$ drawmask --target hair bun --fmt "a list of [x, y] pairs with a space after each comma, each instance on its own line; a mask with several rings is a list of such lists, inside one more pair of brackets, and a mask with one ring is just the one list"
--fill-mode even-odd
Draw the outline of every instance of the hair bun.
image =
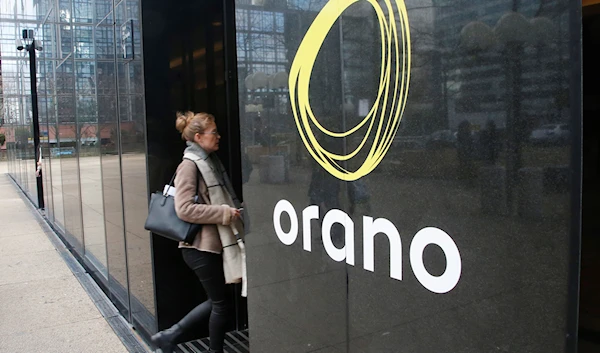
[[[179, 112], [178, 112], [176, 116], [177, 116], [176, 123], [176, 128], [180, 133], [184, 133], [183, 132], [187, 126], [189, 121], [191, 121], [191, 118], [193, 118], [193, 113], [189, 114], [190, 112], [185, 113]], [[191, 117], [189, 116], [188, 115], [191, 115]]]

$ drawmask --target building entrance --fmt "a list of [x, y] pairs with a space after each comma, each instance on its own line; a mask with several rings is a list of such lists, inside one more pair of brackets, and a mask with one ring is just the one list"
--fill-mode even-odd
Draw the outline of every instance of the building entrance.
[[[144, 63], [148, 141], [148, 162], [150, 190], [162, 190], [163, 185], [167, 183], [181, 160], [185, 145], [175, 127], [176, 111], [209, 112], [215, 116], [221, 138], [219, 156], [227, 168], [237, 193], [241, 196], [241, 182], [237, 88], [235, 70], [235, 47], [234, 34], [229, 32], [231, 20], [226, 14], [233, 16], [232, 2], [220, 0], [200, 1], [187, 0], [170, 3], [160, 0], [146, 0], [142, 10], [144, 27], [143, 40], [145, 59]], [[183, 262], [180, 251], [175, 243], [154, 235], [152, 243], [155, 279], [158, 331], [168, 328], [179, 320], [194, 307], [207, 298], [196, 277]], [[231, 286], [231, 299], [235, 304], [235, 310], [232, 314], [230, 330], [244, 330], [247, 326], [245, 301], [239, 295], [240, 288]], [[185, 339], [190, 340], [208, 336], [207, 327], [201, 327]]]

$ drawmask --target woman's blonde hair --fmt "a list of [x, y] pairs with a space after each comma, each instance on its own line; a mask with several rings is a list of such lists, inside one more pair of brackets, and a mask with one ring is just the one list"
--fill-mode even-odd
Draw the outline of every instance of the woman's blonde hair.
[[198, 113], [194, 113], [190, 111], [186, 112], [178, 112], [176, 122], [176, 128], [182, 135], [182, 139], [184, 140], [193, 142], [196, 133], [203, 133], [209, 124], [210, 123], [216, 121], [213, 115], [204, 112]]

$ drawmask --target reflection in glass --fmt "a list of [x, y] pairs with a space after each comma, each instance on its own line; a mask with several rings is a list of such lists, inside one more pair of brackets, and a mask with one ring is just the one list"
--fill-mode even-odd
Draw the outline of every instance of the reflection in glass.
[[53, 91], [51, 85], [53, 81], [53, 68], [54, 62], [45, 58], [49, 55], [45, 53], [39, 57], [40, 71], [39, 75], [40, 81], [39, 88], [40, 92], [39, 99], [40, 140], [42, 151], [42, 166], [43, 184], [46, 216], [52, 224], [55, 222], [52, 189], [52, 181], [51, 164], [50, 160], [52, 147], [53, 142], [50, 137], [49, 130], [50, 119], [55, 119], [53, 101], [54, 103]]
[[[106, 241], [104, 227], [102, 186], [100, 163], [99, 146], [93, 145], [89, 145], [82, 148], [85, 152], [80, 157], [80, 169], [83, 223], [85, 240], [86, 255], [92, 262], [98, 261], [97, 268], [106, 276], [107, 271], [106, 254]], [[96, 130], [97, 124], [94, 128]]]
[[[449, 293], [441, 295], [426, 290], [407, 266], [401, 282], [389, 279], [390, 245], [385, 236], [377, 236], [375, 242], [375, 274], [357, 269], [350, 274], [349, 300], [350, 353], [390, 351], [401, 345], [410, 351], [483, 351], [502, 346], [507, 350], [560, 351], [564, 346], [567, 276], [568, 248], [565, 243], [568, 236], [570, 191], [557, 181], [569, 163], [569, 145], [560, 127], [570, 124], [564, 108], [554, 98], [566, 86], [567, 68], [562, 63], [568, 50], [556, 32], [548, 38], [534, 27], [552, 17], [552, 31], [566, 28], [564, 9], [545, 8], [540, 1], [501, 1], [493, 7], [483, 3], [465, 2], [463, 6], [409, 10], [413, 56], [413, 67], [406, 113], [393, 145], [378, 170], [365, 179], [374, 200], [369, 216], [387, 218], [398, 228], [403, 248], [408, 249], [416, 233], [425, 226], [439, 227], [450, 235], [460, 250], [464, 270], [458, 285]], [[444, 253], [436, 246], [429, 246], [423, 252], [423, 262], [432, 276], [444, 274], [446, 266]], [[377, 300], [371, 300], [368, 288], [378, 288]], [[552, 124], [557, 134], [538, 133]], [[556, 136], [545, 141], [536, 141], [535, 135]], [[540, 345], [530, 346], [530, 337], [539, 337]], [[347, 80], [343, 84], [352, 91], [353, 83]], [[444, 327], [445, 334], [440, 338], [438, 327]], [[540, 37], [523, 38], [533, 33]], [[510, 29], [503, 26], [510, 19]], [[401, 256], [409, 257], [406, 249]]]
[[129, 287], [127, 269], [127, 256], [125, 252], [125, 235], [123, 211], [121, 168], [121, 161], [119, 155], [119, 133], [116, 76], [114, 49], [115, 44], [114, 39], [113, 15], [112, 13], [96, 26], [95, 37], [96, 52], [101, 52], [100, 48], [104, 48], [103, 55], [97, 58], [96, 80], [99, 133], [99, 145], [101, 156], [102, 191], [104, 204], [104, 224], [106, 236], [106, 245], [109, 279], [109, 288], [111, 297], [124, 316], [129, 317]]
[[[568, 182], [572, 134], [568, 98], [568, 10], [563, 1], [524, 1], [406, 1], [410, 25], [412, 70], [406, 110], [387, 154], [373, 172], [360, 179], [361, 186], [335, 179], [314, 162], [299, 139], [286, 93], [287, 76], [304, 34], [326, 2], [236, 2], [237, 50], [243, 149], [253, 167], [244, 188], [244, 198], [252, 220], [252, 234], [247, 238], [250, 281], [249, 311], [254, 349], [270, 351], [277, 347], [276, 337], [286, 337], [287, 349], [296, 352], [318, 350], [322, 333], [345, 332], [347, 336], [328, 338], [326, 352], [394, 352], [401, 349], [416, 352], [515, 350], [543, 352], [560, 351], [564, 348], [570, 203], [571, 193]], [[386, 43], [372, 5], [357, 3], [348, 8], [328, 32], [311, 69], [309, 98], [314, 118], [327, 129], [346, 132], [368, 116], [377, 98]], [[300, 244], [302, 236], [291, 246], [283, 246], [274, 233], [271, 209], [280, 198], [292, 202], [300, 220], [303, 207], [318, 203], [321, 220], [329, 208], [340, 208], [354, 220], [356, 265], [337, 267], [322, 249], [320, 221], [312, 221], [312, 251], [306, 252]], [[464, 271], [457, 287], [443, 295], [428, 291], [414, 275], [408, 253], [415, 234], [424, 227], [438, 227], [450, 235], [460, 250]], [[374, 243], [374, 271], [364, 271], [362, 260], [362, 216], [387, 219], [399, 230], [403, 252], [391, 254], [389, 237], [378, 233]], [[313, 123], [317, 141], [335, 154], [355, 150], [367, 132], [362, 128], [338, 144], [326, 140]], [[445, 254], [433, 245], [423, 252], [423, 264], [433, 277], [445, 272]], [[392, 256], [403, 258], [403, 281], [389, 278]], [[360, 153], [346, 165], [355, 171], [366, 155]], [[381, 95], [395, 105], [393, 93]], [[405, 33], [399, 33], [399, 41], [409, 44]], [[289, 229], [288, 217], [283, 217], [283, 230]], [[278, 87], [277, 76], [281, 72], [284, 84]], [[347, 283], [335, 275], [347, 274]], [[367, 149], [373, 143], [373, 138], [366, 140]], [[531, 345], [531, 337], [542, 343]], [[334, 293], [342, 287], [347, 293]]]
[[79, 135], [76, 111], [76, 98], [74, 86], [75, 82], [75, 64], [72, 56], [56, 68], [56, 83], [58, 98], [57, 104], [58, 134], [60, 138], [61, 170], [62, 188], [64, 205], [65, 229], [68, 240], [78, 253], [83, 254], [83, 238], [80, 185], [79, 178], [79, 146], [78, 139]]
[[97, 80], [92, 63], [88, 62], [77, 63], [77, 83], [76, 90], [78, 94], [76, 111], [78, 119], [80, 152], [79, 161], [81, 189], [81, 198], [86, 257], [91, 261], [103, 277], [107, 277], [108, 271], [106, 257], [106, 237], [104, 223], [104, 207], [102, 191], [102, 179], [100, 153], [100, 132], [98, 128], [98, 117], [97, 96], [85, 95], [95, 92], [95, 84]]
[[53, 113], [49, 120], [49, 134], [54, 136], [54, 146], [51, 150], [50, 159], [51, 176], [52, 182], [51, 182], [53, 198], [53, 210], [55, 225], [64, 232], [65, 228], [65, 215], [63, 191], [62, 182], [61, 153], [60, 154], [61, 148], [60, 137], [58, 133], [58, 127], [56, 117]]
[[124, 37], [124, 44], [118, 47], [117, 68], [119, 102], [120, 136], [122, 152], [122, 178], [124, 210], [132, 316], [150, 332], [155, 332], [154, 287], [153, 283], [150, 235], [144, 228], [147, 211], [148, 200], [144, 103], [141, 58], [141, 50], [132, 48], [140, 42], [139, 15], [139, 1], [123, 1], [115, 10], [117, 28]]
[[29, 145], [29, 141], [31, 137], [31, 127], [25, 123], [24, 118], [17, 130], [16, 133], [18, 141], [18, 148], [19, 164], [20, 168], [19, 170], [21, 186], [26, 193], [29, 193], [30, 186], [28, 173], [31, 167], [29, 161], [30, 150], [33, 150]]
[[[27, 182], [27, 193], [31, 201], [36, 205], [38, 204], [37, 181], [35, 172], [37, 165], [35, 159], [35, 149], [33, 141], [34, 139], [33, 128], [33, 124], [31, 119], [29, 122], [26, 122], [26, 127], [29, 132], [27, 147], [24, 157], [25, 163], [25, 171]], [[26, 102], [29, 107], [31, 107], [31, 101], [29, 98]], [[30, 110], [27, 112], [29, 115]]]
[[[298, 149], [300, 143], [287, 98], [288, 48], [297, 48], [301, 39], [300, 33], [306, 30], [314, 18], [314, 13], [300, 11], [284, 13], [280, 3], [262, 6], [249, 6], [237, 1], [236, 8], [238, 73], [240, 92], [240, 110], [241, 136], [244, 158], [253, 168], [244, 168], [244, 176], [243, 197], [251, 220], [250, 233], [247, 238], [248, 270], [250, 275], [248, 303], [249, 309], [249, 325], [252, 336], [252, 348], [259, 351], [328, 352], [342, 352], [346, 350], [347, 304], [347, 270], [344, 262], [338, 263], [331, 260], [326, 253], [321, 240], [320, 219], [310, 222], [311, 235], [308, 239], [312, 246], [311, 252], [303, 250], [303, 236], [299, 237], [293, 245], [285, 246], [278, 240], [273, 227], [273, 210], [279, 200], [289, 200], [294, 206], [300, 222], [303, 209], [313, 203], [320, 206], [319, 213], [321, 220], [327, 209], [340, 206], [340, 181], [324, 173], [316, 163], [309, 163], [303, 150]], [[311, 84], [315, 114], [327, 113], [328, 120], [323, 122], [328, 128], [337, 129], [339, 124], [337, 112], [342, 103], [342, 95], [336, 92], [340, 91], [341, 69], [334, 63], [340, 59], [339, 36], [340, 27], [334, 25], [316, 62]], [[284, 215], [280, 219], [283, 229], [290, 229], [290, 218]], [[337, 242], [342, 226], [336, 225], [333, 231]], [[283, 28], [290, 28], [289, 33], [283, 33]], [[283, 341], [276, 337], [287, 337]]]
[[28, 185], [23, 185], [24, 181], [23, 180], [23, 171], [22, 167], [23, 143], [22, 144], [23, 137], [21, 136], [25, 135], [22, 126], [16, 125], [15, 132], [15, 140], [16, 138], [15, 146], [16, 168], [15, 167], [17, 180], [21, 188], [26, 188]]

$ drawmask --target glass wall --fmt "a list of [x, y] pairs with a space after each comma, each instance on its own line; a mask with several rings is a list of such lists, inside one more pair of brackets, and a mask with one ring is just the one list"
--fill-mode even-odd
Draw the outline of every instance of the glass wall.
[[454, 1], [436, 0], [360, 1], [236, 0], [237, 50], [243, 150], [252, 168], [244, 168], [244, 198], [252, 224], [247, 240], [249, 284], [249, 322], [252, 351], [321, 352], [481, 352], [498, 351], [563, 352], [573, 337], [574, 326], [566, 322], [578, 297], [568, 289], [577, 276], [568, 270], [580, 235], [576, 220], [579, 212], [580, 124], [579, 69], [568, 64], [576, 61], [579, 49], [579, 2], [535, 0]]
[[154, 325], [154, 293], [152, 269], [150, 237], [144, 227], [147, 214], [148, 197], [146, 151], [146, 136], [143, 71], [141, 56], [142, 50], [141, 42], [140, 9], [140, 0], [126, 0], [119, 2], [114, 11], [116, 29], [121, 45], [117, 47], [117, 62], [116, 66], [119, 127], [121, 155], [122, 189], [124, 212], [124, 222], [129, 284], [131, 299], [130, 304], [133, 318], [139, 321], [148, 329]]
[[21, 26], [24, 21], [35, 20], [35, 16], [27, 12], [27, 6], [17, 8], [3, 1], [0, 5], [0, 31], [1, 87], [0, 91], [1, 99], [0, 113], [2, 114], [2, 127], [6, 136], [6, 144], [8, 157], [11, 162], [9, 166], [9, 171], [15, 178], [23, 190], [33, 201], [37, 203], [37, 191], [35, 177], [36, 162], [35, 161], [33, 144], [30, 85], [29, 60], [25, 53], [17, 50], [16, 39], [21, 37]]
[[37, 83], [41, 148], [43, 156], [42, 173], [45, 216], [112, 299], [124, 316], [143, 332], [155, 332], [154, 287], [153, 283], [149, 233], [144, 230], [148, 198], [146, 156], [143, 75], [139, 0], [126, 0], [115, 2], [111, 0], [10, 0], [0, 3], [0, 67], [2, 71], [1, 112], [7, 139], [10, 174], [33, 201], [37, 203], [37, 193], [32, 128], [32, 112], [28, 57], [25, 51], [19, 53], [15, 44], [23, 29], [32, 29], [43, 48], [37, 52]]

